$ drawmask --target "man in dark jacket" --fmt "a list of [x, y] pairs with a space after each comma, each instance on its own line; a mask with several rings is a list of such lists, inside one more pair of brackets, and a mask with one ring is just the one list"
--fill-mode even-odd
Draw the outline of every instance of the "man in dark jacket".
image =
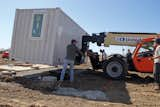
[[67, 68], [68, 64], [70, 67], [70, 82], [72, 83], [74, 80], [74, 63], [77, 52], [78, 53], [82, 54], [82, 53], [76, 45], [77, 43], [77, 41], [73, 39], [72, 41], [71, 39], [71, 44], [67, 45], [66, 50], [66, 56], [64, 60], [63, 68], [61, 72], [60, 79], [57, 84], [57, 87], [59, 87], [63, 81], [64, 80], [65, 72]]

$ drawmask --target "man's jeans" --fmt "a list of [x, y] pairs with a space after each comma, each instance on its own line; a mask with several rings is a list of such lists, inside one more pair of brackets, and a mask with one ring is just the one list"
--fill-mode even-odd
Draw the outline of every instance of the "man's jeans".
[[154, 63], [154, 73], [153, 71], [154, 75], [154, 78], [156, 83], [160, 85], [160, 63]]
[[74, 69], [73, 71], [74, 65], [74, 61], [66, 59], [65, 58], [63, 66], [63, 70], [61, 72], [60, 81], [63, 81], [64, 80], [65, 72], [67, 68], [68, 65], [70, 65], [70, 82], [73, 82], [74, 78]]

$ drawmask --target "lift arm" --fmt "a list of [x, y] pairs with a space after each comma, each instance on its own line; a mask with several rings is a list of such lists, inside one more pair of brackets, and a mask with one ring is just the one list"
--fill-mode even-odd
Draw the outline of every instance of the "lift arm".
[[139, 42], [143, 39], [153, 37], [158, 37], [158, 34], [156, 33], [138, 33], [122, 32], [107, 32], [109, 33], [101, 32], [103, 33], [96, 34], [92, 34], [92, 36], [88, 35], [84, 35], [82, 38], [82, 49], [84, 49], [85, 50], [87, 46], [88, 48], [89, 42], [96, 43], [97, 43], [98, 46], [101, 46], [102, 42], [103, 43], [105, 47], [109, 47], [111, 45], [127, 46], [136, 46], [138, 42]]
[[159, 35], [156, 33], [138, 33], [122, 32], [109, 32], [105, 38], [104, 37], [105, 41], [104, 39], [104, 44], [107, 48], [109, 45], [113, 45], [126, 46], [136, 46], [138, 42], [139, 43], [142, 39], [153, 37], [157, 37]]

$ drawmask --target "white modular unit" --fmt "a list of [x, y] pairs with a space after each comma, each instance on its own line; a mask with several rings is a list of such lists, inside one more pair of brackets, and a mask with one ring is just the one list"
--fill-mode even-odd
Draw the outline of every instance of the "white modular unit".
[[37, 63], [53, 65], [61, 64], [62, 63], [66, 53], [66, 47], [70, 42], [73, 39], [79, 40], [78, 45], [80, 49], [81, 47], [81, 43], [82, 35], [86, 35], [86, 32], [59, 8], [54, 8], [52, 9], [17, 9], [16, 11], [14, 27], [12, 39], [11, 50], [11, 58], [13, 58], [16, 60], [24, 61], [32, 63]]

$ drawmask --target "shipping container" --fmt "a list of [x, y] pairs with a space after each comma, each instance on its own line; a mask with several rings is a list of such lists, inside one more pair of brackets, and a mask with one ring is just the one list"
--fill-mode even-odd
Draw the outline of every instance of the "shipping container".
[[82, 36], [86, 34], [86, 31], [84, 30], [67, 15], [59, 8], [54, 8], [52, 9], [17, 9], [16, 12], [14, 26], [12, 38], [11, 49], [11, 58], [17, 60], [33, 63], [46, 64], [53, 65], [62, 64], [66, 53], [66, 47], [70, 42], [73, 38], [74, 39], [78, 40], [78, 47], [81, 48], [81, 42]]

